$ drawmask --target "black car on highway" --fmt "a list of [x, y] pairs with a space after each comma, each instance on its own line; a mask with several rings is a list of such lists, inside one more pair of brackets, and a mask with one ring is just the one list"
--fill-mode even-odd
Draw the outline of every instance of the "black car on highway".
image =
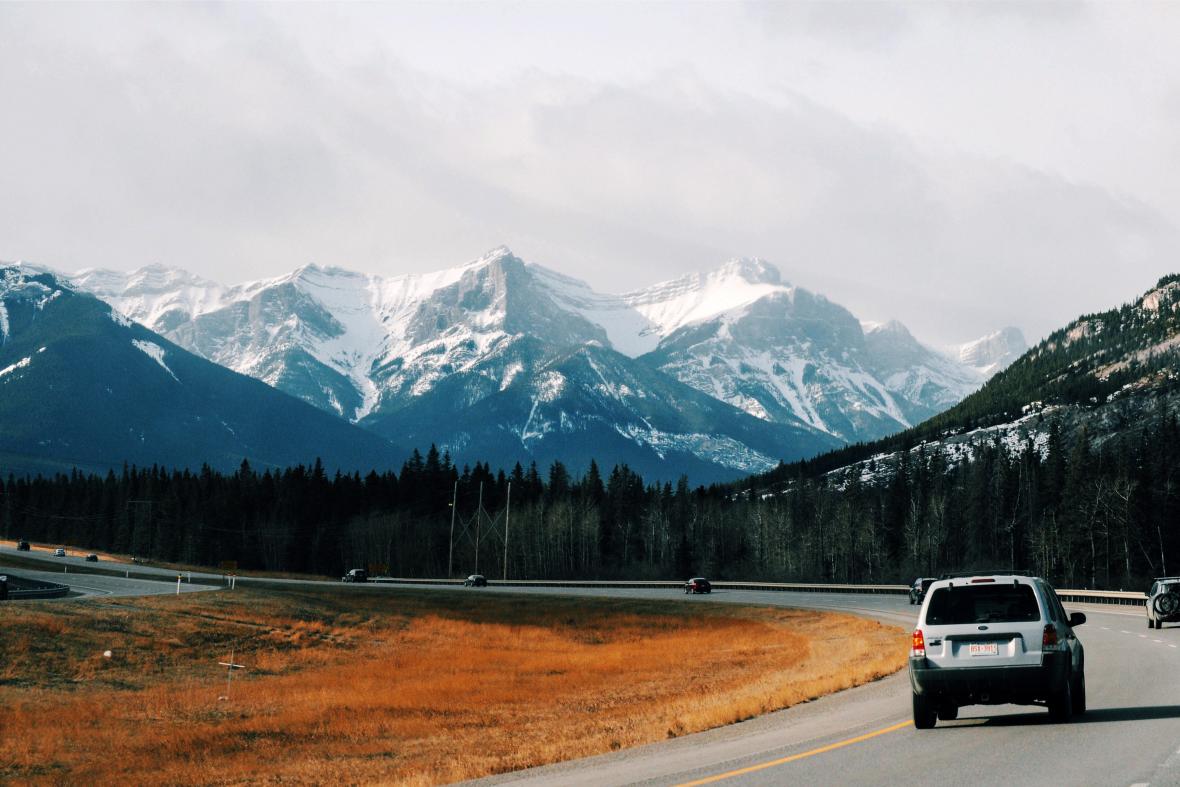
[[473, 574], [468, 576], [464, 583], [464, 587], [487, 587], [488, 583], [485, 576], [477, 574]]
[[920, 604], [924, 599], [927, 591], [930, 586], [935, 581], [935, 578], [916, 578], [912, 584], [909, 591], [909, 601], [911, 605]]
[[360, 583], [368, 581], [368, 573], [366, 569], [360, 568], [354, 568], [342, 577], [342, 582]]
[[18, 551], [30, 551], [30, 545], [28, 541], [22, 539], [18, 541], [17, 548]]
[[707, 594], [711, 593], [711, 584], [705, 577], [697, 577], [689, 579], [685, 584], [684, 589], [685, 594], [692, 594], [703, 593]]

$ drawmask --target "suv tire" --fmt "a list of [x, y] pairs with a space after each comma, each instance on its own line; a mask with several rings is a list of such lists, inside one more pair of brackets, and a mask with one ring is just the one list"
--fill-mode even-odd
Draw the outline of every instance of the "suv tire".
[[1169, 592], [1159, 594], [1153, 601], [1153, 607], [1158, 619], [1161, 616], [1166, 617], [1174, 614], [1180, 610], [1180, 594]]
[[1049, 697], [1048, 706], [1050, 715], [1053, 720], [1062, 723], [1069, 722], [1072, 716], [1074, 708], [1071, 685], [1073, 681], [1072, 677], [1064, 681], [1061, 688]]
[[931, 702], [925, 697], [914, 693], [912, 698], [913, 720], [914, 726], [918, 729], [930, 729], [935, 727], [937, 719], [937, 713]]

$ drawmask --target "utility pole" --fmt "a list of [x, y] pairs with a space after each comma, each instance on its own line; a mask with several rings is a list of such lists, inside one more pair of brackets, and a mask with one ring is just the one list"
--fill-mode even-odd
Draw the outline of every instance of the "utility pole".
[[510, 511], [511, 489], [511, 481], [509, 481], [507, 488], [506, 508], [505, 517], [504, 550], [503, 571], [503, 580], [507, 582], [508, 576], [508, 549], [509, 533]]
[[478, 574], [479, 565], [478, 567], [480, 547], [481, 528], [483, 511], [482, 500], [483, 486], [483, 482], [480, 482], [479, 501], [476, 516], [475, 560], [475, 573]]
[[453, 572], [453, 544], [455, 520], [457, 507], [457, 480], [454, 484], [452, 505], [451, 503], [452, 512], [450, 528], [450, 536], [448, 556], [448, 568], [447, 577], [450, 578]]

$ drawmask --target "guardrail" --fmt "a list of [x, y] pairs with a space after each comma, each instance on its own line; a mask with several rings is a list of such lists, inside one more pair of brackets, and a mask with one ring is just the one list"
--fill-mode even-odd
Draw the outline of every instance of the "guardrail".
[[[718, 589], [758, 591], [906, 595], [911, 587], [907, 585], [884, 585], [716, 581], [711, 584]], [[489, 586], [509, 587], [630, 588], [663, 589], [682, 589], [685, 583], [681, 581], [612, 581], [500, 580], [488, 579]], [[1144, 606], [1145, 598], [1142, 593], [1123, 591], [1104, 591], [1080, 589], [1058, 589], [1058, 596], [1064, 602]], [[369, 582], [388, 584], [463, 586], [463, 579], [425, 579], [374, 577]]]
[[1078, 589], [1061, 589], [1056, 591], [1062, 602], [1105, 604], [1143, 607], [1146, 603], [1146, 596], [1140, 592], [1118, 591], [1105, 591]]
[[[901, 595], [908, 592], [910, 586], [900, 585], [874, 585], [795, 583], [767, 583], [724, 581], [716, 581], [711, 583], [714, 588], [720, 589], [788, 592], [803, 592], [893, 594]], [[508, 587], [629, 588], [658, 589], [683, 589], [685, 583], [681, 581], [666, 580], [662, 581], [556, 580], [494, 580], [488, 580], [489, 586]], [[460, 586], [464, 584], [464, 579], [422, 579], [379, 577], [371, 577], [369, 581], [373, 583]]]
[[8, 581], [8, 600], [15, 600], [60, 598], [68, 595], [70, 591], [69, 586], [56, 583], [30, 580], [7, 573]]

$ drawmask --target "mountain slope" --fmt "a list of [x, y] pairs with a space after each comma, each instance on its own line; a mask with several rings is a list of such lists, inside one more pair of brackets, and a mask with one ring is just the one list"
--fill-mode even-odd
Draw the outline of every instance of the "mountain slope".
[[231, 470], [245, 458], [257, 466], [285, 467], [321, 459], [326, 467], [350, 470], [391, 467], [405, 456], [390, 443], [260, 383], [188, 353], [162, 337], [112, 311], [110, 305], [61, 283], [51, 274], [22, 267], [0, 267], [0, 462], [5, 470], [32, 471], [78, 467], [100, 471], [127, 462], [197, 468], [204, 463]]
[[[807, 457], [840, 444], [835, 438], [801, 425], [768, 424], [602, 345], [588, 344], [536, 366], [533, 374], [517, 376], [508, 386], [476, 397], [468, 394], [457, 376], [440, 383], [437, 397], [422, 397], [401, 410], [369, 416], [364, 425], [380, 434], [403, 436], [412, 443], [437, 442], [455, 455], [479, 457], [503, 466], [530, 459], [542, 465], [558, 459], [579, 473], [585, 471], [591, 459], [625, 462], [650, 480], [673, 480], [684, 472], [699, 483], [730, 479], [776, 466], [779, 461]], [[522, 340], [522, 356], [530, 345], [537, 358], [543, 356], [536, 340]]]

